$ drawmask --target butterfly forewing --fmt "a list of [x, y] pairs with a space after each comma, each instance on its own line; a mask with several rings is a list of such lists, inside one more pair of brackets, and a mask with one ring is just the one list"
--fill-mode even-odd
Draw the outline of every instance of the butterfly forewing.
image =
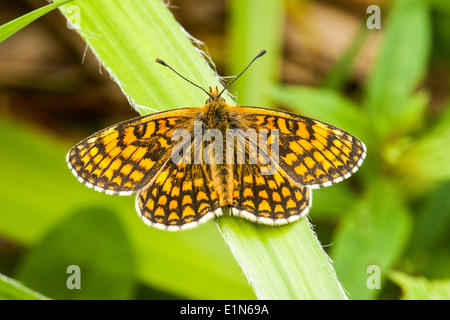
[[123, 122], [100, 131], [82, 141], [69, 151], [67, 158], [68, 165], [81, 182], [99, 191], [117, 194], [129, 194], [137, 192], [148, 184], [170, 159], [172, 149], [177, 142], [171, 140], [172, 132], [177, 129], [190, 126], [190, 119], [198, 112], [200, 108], [190, 108], [167, 111]]
[[278, 159], [279, 167], [294, 181], [298, 184], [312, 188], [317, 188], [339, 182], [348, 177], [357, 170], [362, 163], [366, 153], [364, 144], [354, 136], [341, 129], [326, 123], [306, 117], [287, 112], [255, 107], [236, 107], [236, 112], [242, 116], [243, 121], [250, 124], [255, 128], [265, 128], [269, 130], [277, 129], [279, 133], [279, 155]]

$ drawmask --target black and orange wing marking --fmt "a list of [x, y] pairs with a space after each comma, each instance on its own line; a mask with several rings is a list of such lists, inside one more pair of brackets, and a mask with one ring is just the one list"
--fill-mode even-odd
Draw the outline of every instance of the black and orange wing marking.
[[312, 203], [312, 193], [310, 188], [300, 186], [295, 183], [281, 170], [271, 175], [265, 175], [261, 173], [261, 165], [243, 164], [245, 165], [236, 165], [234, 173], [234, 186], [232, 214], [243, 217], [249, 220], [271, 225], [279, 225], [289, 223], [299, 219], [307, 214]]
[[136, 199], [136, 208], [143, 221], [147, 224], [160, 229], [171, 231], [190, 229], [215, 217], [222, 214], [222, 210], [219, 204], [218, 195], [214, 189], [211, 179], [211, 173], [208, 166], [203, 166], [200, 164], [188, 164], [182, 163], [176, 164], [170, 161], [161, 173], [157, 176], [155, 180], [140, 192]]
[[242, 117], [241, 122], [249, 124], [250, 128], [257, 130], [263, 128], [268, 130], [279, 129], [279, 155], [278, 164], [282, 171], [298, 185], [313, 188], [328, 186], [346, 179], [360, 167], [366, 155], [366, 147], [358, 138], [339, 128], [321, 121], [288, 112], [256, 107], [244, 107], [236, 106], [236, 114]]
[[96, 190], [111, 194], [127, 195], [136, 193], [147, 185], [164, 167], [170, 159], [172, 150], [179, 141], [171, 141], [172, 134], [175, 129], [188, 128], [198, 112], [200, 112], [201, 108], [184, 108], [157, 113], [133, 119], [111, 126], [92, 135], [79, 143], [67, 153], [67, 164], [79, 181]]

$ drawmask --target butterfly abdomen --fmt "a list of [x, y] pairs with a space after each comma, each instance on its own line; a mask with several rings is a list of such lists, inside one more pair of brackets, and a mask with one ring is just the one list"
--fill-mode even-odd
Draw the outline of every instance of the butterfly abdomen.
[[232, 205], [233, 199], [232, 200], [233, 184], [233, 166], [230, 164], [212, 164], [211, 169], [212, 183], [213, 181], [214, 188], [218, 194], [220, 206]]
[[233, 201], [232, 197], [233, 189], [233, 164], [228, 164], [226, 161], [226, 132], [229, 128], [231, 112], [230, 108], [223, 99], [213, 99], [204, 106], [204, 110], [203, 127], [206, 129], [212, 129], [220, 131], [222, 138], [223, 136], [222, 145], [222, 154], [218, 154], [214, 161], [209, 164], [203, 163], [203, 165], [209, 165], [211, 174], [212, 181], [214, 188], [218, 194], [220, 206], [227, 206], [232, 205]]

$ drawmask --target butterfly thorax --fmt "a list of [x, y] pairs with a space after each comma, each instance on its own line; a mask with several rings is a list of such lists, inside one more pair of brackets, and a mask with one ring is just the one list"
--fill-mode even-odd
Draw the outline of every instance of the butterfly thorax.
[[[226, 132], [230, 127], [230, 122], [233, 122], [232, 113], [233, 115], [232, 107], [226, 103], [224, 99], [219, 96], [219, 92], [216, 86], [216, 89], [210, 88], [210, 98], [203, 107], [202, 118], [203, 126], [204, 130], [214, 129], [219, 130], [222, 134], [224, 147], [224, 151], [226, 147]], [[206, 170], [210, 172], [213, 185], [218, 194], [220, 205], [223, 206], [232, 205], [233, 183], [233, 164], [226, 164], [225, 153], [224, 152], [222, 164], [219, 164], [214, 162], [208, 165], [203, 162], [203, 166], [207, 166]]]
[[220, 97], [217, 87], [214, 89], [210, 88], [210, 92], [211, 98], [207, 100], [207, 101], [203, 108], [203, 127], [206, 129], [217, 129], [225, 133], [225, 130], [228, 129], [228, 125], [231, 112], [230, 107], [225, 101], [224, 99]]

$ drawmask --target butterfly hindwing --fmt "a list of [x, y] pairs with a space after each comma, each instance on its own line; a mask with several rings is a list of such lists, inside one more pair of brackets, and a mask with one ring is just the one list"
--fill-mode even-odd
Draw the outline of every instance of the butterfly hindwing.
[[234, 179], [235, 190], [233, 200], [233, 206], [232, 210], [233, 214], [241, 216], [250, 220], [266, 224], [283, 224], [294, 221], [307, 214], [312, 202], [312, 191], [307, 187], [301, 187], [296, 184], [281, 170], [272, 175], [265, 175], [261, 171], [261, 166], [255, 165], [239, 165], [235, 166]]
[[219, 204], [217, 192], [212, 187], [211, 175], [207, 167], [197, 164], [188, 164], [180, 163], [177, 165], [170, 161], [153, 182], [144, 188], [137, 197], [136, 202], [136, 207], [144, 222], [157, 228], [171, 231], [176, 230], [193, 228], [200, 223], [205, 222], [222, 213], [221, 208]]

